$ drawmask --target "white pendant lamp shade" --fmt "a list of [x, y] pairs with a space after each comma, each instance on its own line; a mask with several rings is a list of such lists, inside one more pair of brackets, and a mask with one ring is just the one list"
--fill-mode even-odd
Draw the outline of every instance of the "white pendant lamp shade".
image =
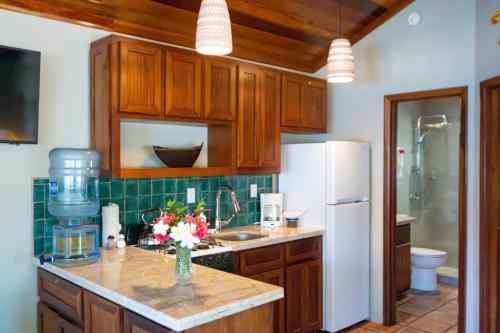
[[224, 55], [232, 52], [232, 40], [231, 25], [228, 8], [225, 0], [202, 0], [197, 23], [196, 40], [196, 49], [198, 53], [209, 55]]
[[351, 45], [348, 39], [344, 38], [337, 38], [332, 41], [329, 52], [327, 67], [327, 81], [333, 83], [345, 83], [353, 81], [355, 76], [354, 71], [354, 58], [352, 54], [352, 50]]

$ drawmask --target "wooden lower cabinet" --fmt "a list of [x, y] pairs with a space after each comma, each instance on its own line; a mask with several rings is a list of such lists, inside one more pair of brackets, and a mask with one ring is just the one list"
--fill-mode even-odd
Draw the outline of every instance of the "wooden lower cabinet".
[[103, 332], [110, 333], [121, 333], [123, 330], [122, 326], [123, 320], [123, 309], [119, 306], [105, 299], [90, 292], [86, 291], [84, 292], [85, 324], [85, 333], [99, 333]]
[[395, 261], [395, 271], [396, 289], [398, 293], [400, 293], [410, 288], [411, 284], [411, 250], [410, 235], [411, 231], [410, 228], [410, 224], [406, 225], [396, 227], [396, 238]]
[[322, 329], [322, 264], [320, 259], [309, 261], [289, 266], [286, 269], [285, 295], [286, 299], [286, 332], [293, 333], [311, 332]]
[[174, 333], [176, 332], [169, 329], [159, 325], [145, 318], [130, 311], [126, 310], [124, 312], [124, 333]]
[[[282, 299], [273, 303], [273, 333], [285, 333], [285, 301], [286, 300]], [[249, 278], [263, 282], [282, 287], [284, 288], [285, 284], [284, 283], [284, 269], [280, 268], [275, 270], [255, 275], [249, 276]]]
[[38, 333], [83, 333], [83, 329], [79, 326], [63, 318], [54, 310], [50, 308], [47, 304], [43, 302], [38, 302]]

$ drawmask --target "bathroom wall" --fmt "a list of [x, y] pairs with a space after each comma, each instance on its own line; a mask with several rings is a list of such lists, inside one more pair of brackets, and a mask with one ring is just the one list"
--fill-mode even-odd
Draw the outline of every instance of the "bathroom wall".
[[[411, 224], [411, 238], [412, 246], [442, 250], [448, 253], [446, 266], [458, 269], [458, 209], [459, 169], [460, 99], [456, 97], [399, 103], [398, 108], [398, 146], [406, 150], [404, 167], [401, 177], [397, 177], [397, 212], [416, 217], [416, 221]], [[423, 193], [421, 200], [411, 202], [409, 199], [411, 170], [415, 160], [414, 149], [413, 125], [419, 116], [431, 115], [444, 114], [452, 124], [442, 129], [432, 129], [426, 134], [421, 147], [421, 174]]]

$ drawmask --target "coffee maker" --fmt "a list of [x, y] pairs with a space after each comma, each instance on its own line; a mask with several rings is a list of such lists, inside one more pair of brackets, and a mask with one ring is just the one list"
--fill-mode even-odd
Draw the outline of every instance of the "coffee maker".
[[283, 197], [282, 193], [260, 193], [261, 215], [261, 225], [266, 227], [277, 227], [282, 225], [282, 215], [283, 201]]

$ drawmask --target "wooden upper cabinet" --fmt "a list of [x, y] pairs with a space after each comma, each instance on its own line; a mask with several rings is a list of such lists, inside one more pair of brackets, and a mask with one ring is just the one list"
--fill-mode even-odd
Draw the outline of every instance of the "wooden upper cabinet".
[[201, 118], [202, 114], [201, 106], [202, 84], [202, 60], [200, 56], [193, 52], [181, 50], [168, 49], [166, 55], [166, 109], [165, 113], [167, 117]]
[[204, 59], [204, 118], [214, 120], [234, 120], [236, 113], [236, 95], [237, 73], [237, 67], [235, 63], [224, 59], [208, 57]]
[[239, 65], [238, 90], [238, 168], [261, 168], [275, 172], [279, 172], [280, 156], [280, 128], [279, 119], [280, 111], [281, 89], [280, 85], [281, 79], [281, 73], [267, 70], [254, 66]]
[[286, 73], [282, 77], [282, 98], [281, 127], [284, 132], [326, 132], [327, 125], [326, 106], [326, 93], [327, 86], [326, 81], [304, 76]]
[[156, 47], [146, 43], [140, 42], [127, 42], [123, 41], [119, 43], [120, 61], [119, 72], [119, 111], [125, 113], [145, 114], [159, 116], [162, 110], [162, 94], [163, 88], [162, 81], [162, 56], [163, 52], [161, 47]]
[[262, 129], [260, 98], [261, 92], [260, 70], [256, 67], [243, 65], [239, 65], [238, 94], [239, 98], [238, 103], [238, 167], [260, 167], [260, 156], [262, 137], [261, 135]]
[[261, 95], [261, 114], [262, 128], [261, 167], [274, 168], [279, 172], [280, 162], [280, 123], [281, 89], [281, 76], [278, 72], [263, 70], [262, 72]]

